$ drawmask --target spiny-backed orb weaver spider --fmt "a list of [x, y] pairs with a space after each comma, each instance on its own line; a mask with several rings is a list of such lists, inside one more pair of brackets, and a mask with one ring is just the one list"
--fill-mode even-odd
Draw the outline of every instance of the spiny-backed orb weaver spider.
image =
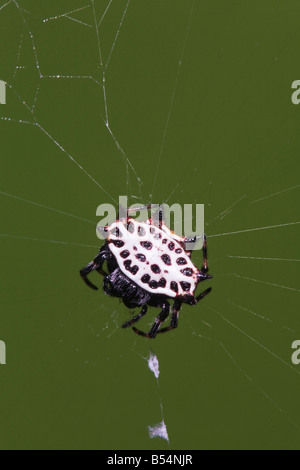
[[[122, 325], [123, 329], [131, 326], [147, 313], [148, 306], [159, 307], [161, 310], [148, 334], [133, 327], [134, 332], [148, 338], [154, 338], [158, 334], [177, 328], [179, 312], [183, 303], [194, 306], [210, 292], [210, 287], [195, 297], [196, 286], [201, 282], [213, 278], [208, 274], [207, 245], [205, 234], [203, 238], [203, 264], [200, 270], [191, 262], [191, 251], [186, 249], [187, 244], [195, 243], [199, 237], [190, 238], [178, 236], [163, 223], [161, 210], [158, 222], [154, 221], [151, 217], [144, 222], [140, 222], [127, 216], [118, 220], [102, 229], [106, 236], [106, 241], [93, 261], [80, 271], [81, 276], [88, 286], [95, 290], [99, 290], [86, 276], [94, 270], [104, 276], [103, 288], [107, 295], [120, 298], [128, 308], [142, 307], [141, 312]], [[172, 308], [170, 326], [159, 328], [169, 315], [171, 309], [168, 299], [175, 299]], [[105, 261], [107, 262], [108, 274], [103, 270], [102, 266]]]

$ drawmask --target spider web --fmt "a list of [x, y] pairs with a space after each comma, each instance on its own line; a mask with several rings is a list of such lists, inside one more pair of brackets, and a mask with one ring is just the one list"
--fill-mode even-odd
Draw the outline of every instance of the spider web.
[[[188, 448], [189, 441], [200, 447], [214, 444], [205, 437], [210, 434], [220, 442], [222, 433], [228, 430], [233, 442], [238, 442], [240, 420], [237, 416], [230, 427], [225, 399], [234, 407], [233, 413], [242, 415], [246, 423], [252, 423], [250, 411], [266, 420], [273, 418], [279, 434], [280, 425], [290, 437], [298, 434], [300, 423], [295, 392], [299, 387], [299, 369], [292, 364], [290, 345], [299, 335], [297, 312], [287, 306], [296, 304], [299, 291], [296, 281], [299, 259], [295, 245], [299, 221], [294, 209], [300, 186], [280, 159], [275, 161], [276, 185], [268, 177], [260, 181], [254, 171], [256, 160], [252, 159], [247, 172], [241, 164], [257, 148], [252, 144], [237, 153], [227, 165], [215, 170], [207, 163], [208, 179], [205, 183], [206, 199], [206, 219], [210, 267], [216, 281], [213, 293], [192, 313], [182, 313], [179, 332], [161, 336], [156, 344], [141, 341], [120, 327], [124, 319], [124, 306], [111, 303], [100, 294], [95, 298], [69, 287], [66, 295], [56, 283], [43, 294], [28, 294], [29, 289], [18, 289], [18, 296], [31, 305], [46, 300], [59, 309], [55, 319], [57, 326], [53, 334], [60, 353], [102, 377], [105, 385], [101, 399], [109, 403], [111, 386], [124, 386], [128, 382], [143, 399], [120, 400], [120, 406], [115, 401], [109, 406], [111, 414], [114, 406], [119, 417], [109, 429], [112, 445], [121, 445], [122, 433], [128, 433], [130, 416], [121, 406], [134, 407], [138, 415], [133, 424], [145, 438], [162, 437], [161, 446]], [[178, 179], [170, 183], [161, 191], [162, 169], [179, 143], [174, 132], [181, 118], [175, 101], [184, 100], [184, 86], [193, 72], [189, 52], [195, 41], [195, 18], [198, 13], [195, 1], [177, 5], [176, 14], [182, 13], [171, 75], [157, 84], [164, 87], [164, 96], [153, 94], [162, 116], [147, 133], [156, 137], [156, 152], [151, 154], [151, 168], [137, 156], [134, 145], [138, 134], [138, 121], [147, 114], [120, 116], [128, 104], [118, 91], [126, 74], [136, 41], [128, 40], [133, 26], [131, 15], [140, 13], [139, 28], [147, 27], [137, 1], [67, 1], [35, 6], [32, 2], [11, 0], [0, 5], [0, 22], [10, 20], [11, 27], [4, 30], [15, 45], [15, 54], [7, 58], [0, 78], [6, 82], [8, 101], [13, 102], [13, 111], [5, 105], [1, 110], [1, 131], [17, 138], [24, 133], [33, 144], [34, 155], [45, 146], [54, 159], [46, 163], [68, 180], [64, 189], [57, 187], [58, 197], [34, 197], [41, 193], [39, 185], [30, 191], [31, 182], [46, 174], [30, 175], [20, 189], [15, 186], [12, 179], [2, 181], [0, 193], [4, 203], [15, 210], [27, 210], [31, 217], [39, 217], [42, 212], [49, 214], [52, 226], [34, 232], [25, 218], [0, 233], [1, 240], [14, 240], [19, 251], [27, 243], [55, 248], [68, 248], [76, 259], [72, 266], [79, 268], [76, 247], [89, 262], [99, 245], [94, 235], [96, 205], [104, 200], [116, 204], [120, 189], [133, 201], [148, 203], [160, 196], [166, 202], [180, 198], [184, 190], [188, 199], [199, 203], [198, 189], [186, 183], [193, 171], [193, 180], [203, 177], [199, 162], [190, 159]], [[217, 145], [213, 136], [215, 122], [221, 126], [221, 140], [232, 133], [232, 123], [240, 116], [257, 87], [270, 75], [296, 37], [294, 32], [288, 39], [274, 45], [274, 55], [255, 78], [253, 87], [232, 112], [230, 120], [224, 118], [222, 111], [239, 82], [227, 86], [228, 94], [218, 96], [217, 112], [204, 127], [197, 149], [199, 155], [212, 155]], [[205, 72], [199, 99], [201, 105], [206, 103], [205, 88], [215, 84], [214, 70], [223, 59], [224, 50], [220, 49], [210, 72]], [[87, 213], [74, 210], [80, 197], [72, 201], [64, 192], [76, 193], [71, 185], [89, 188], [90, 197], [85, 197]], [[86, 118], [90, 127], [80, 137], [73, 133], [68, 121], [73, 112], [78, 130]], [[134, 136], [128, 139], [123, 128], [127, 116], [134, 120]], [[98, 159], [89, 156], [88, 138], [95, 139], [99, 148]], [[267, 38], [266, 31], [256, 31], [254, 47], [258, 48]], [[52, 115], [57, 116], [57, 123], [47, 115], [57, 93], [61, 100], [61, 110], [53, 104]], [[74, 103], [87, 101], [85, 116], [77, 116]], [[269, 236], [278, 239], [278, 254], [268, 248]], [[50, 49], [56, 35], [61, 35], [62, 50]], [[287, 115], [277, 121], [284, 130], [294, 116]], [[214, 402], [219, 403], [220, 418], [211, 420]], [[196, 140], [191, 128], [184, 128], [180, 137], [186, 132], [186, 140]], [[60, 310], [56, 301], [66, 299], [69, 304], [67, 311]], [[122, 174], [122, 189], [114, 182], [114, 171]], [[156, 1], [152, 7], [145, 3], [155, 18], [160, 7]], [[275, 209], [283, 200], [288, 208], [284, 214]], [[120, 64], [125, 64], [125, 75], [117, 80]], [[232, 185], [225, 185], [233, 170], [236, 175]], [[148, 329], [154, 319], [148, 315], [143, 326]], [[287, 129], [279, 144], [286, 150]], [[146, 172], [151, 172], [151, 184], [145, 187]], [[189, 339], [183, 348], [178, 348], [184, 334]], [[260, 217], [257, 207], [265, 207], [265, 218]], [[57, 230], [63, 220], [69, 231]], [[129, 77], [129, 83], [139, 83], [139, 77]], [[195, 262], [201, 265], [201, 254], [196, 253]], [[218, 370], [217, 376], [212, 379], [210, 368]], [[93, 48], [83, 48], [86, 37]], [[119, 381], [111, 373], [115, 369], [119, 374]], [[251, 397], [249, 405], [240, 396]], [[287, 240], [288, 248], [283, 248], [282, 240]], [[257, 291], [262, 301], [255, 303]], [[272, 135], [272, 131], [266, 135], [266, 144]], [[287, 383], [284, 390], [279, 387], [281, 382]], [[57, 207], [51, 200], [62, 201]], [[62, 250], [52, 256], [62, 257]], [[229, 394], [235, 390], [236, 395], [233, 399]], [[72, 235], [71, 239], [57, 234]], [[4, 295], [3, 304], [10, 302]], [[205, 405], [202, 401], [214, 397]], [[218, 421], [219, 431], [213, 430]], [[102, 148], [110, 154], [103, 156]]]

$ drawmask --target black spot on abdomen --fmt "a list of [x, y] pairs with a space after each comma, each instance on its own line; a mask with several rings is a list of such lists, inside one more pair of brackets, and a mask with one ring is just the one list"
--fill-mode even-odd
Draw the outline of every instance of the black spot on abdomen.
[[151, 264], [151, 269], [153, 273], [158, 274], [162, 271], [161, 270], [157, 264], [153, 264], [152, 266]]
[[132, 262], [131, 260], [127, 260], [125, 261], [124, 262], [124, 266], [126, 270], [130, 271], [131, 268], [130, 267]]
[[130, 270], [130, 271], [134, 276], [139, 270], [139, 269], [137, 265], [134, 265]]
[[158, 286], [164, 288], [166, 285], [166, 280], [165, 278], [161, 278], [158, 283]]
[[141, 226], [139, 226], [138, 229], [138, 235], [141, 236], [145, 236], [146, 234], [146, 230]]
[[181, 272], [181, 273], [189, 277], [191, 277], [193, 274], [193, 270], [190, 268], [185, 268], [179, 271]]
[[126, 258], [130, 255], [129, 251], [127, 250], [123, 250], [120, 254], [121, 257], [125, 259]]
[[158, 282], [154, 280], [153, 280], [149, 282], [149, 287], [153, 289], [157, 289], [158, 285]]
[[180, 283], [183, 290], [184, 291], [186, 292], [190, 290], [191, 284], [187, 282], [184, 281], [180, 282]]
[[167, 254], [163, 254], [161, 257], [162, 261], [167, 265], [170, 266], [171, 264], [171, 259], [169, 255]]
[[148, 250], [152, 249], [153, 245], [151, 242], [147, 241], [144, 241], [140, 242], [140, 245]]
[[124, 242], [121, 240], [111, 240], [111, 241], [116, 247], [120, 248], [124, 246]]
[[186, 259], [182, 257], [178, 257], [176, 261], [178, 265], [186, 265], [187, 263]]
[[174, 250], [175, 246], [176, 245], [172, 242], [171, 241], [168, 245], [168, 247], [171, 251]]
[[150, 275], [146, 274], [142, 276], [141, 280], [143, 283], [147, 283], [149, 282], [151, 278], [150, 279]]
[[146, 259], [145, 255], [144, 255], [140, 253], [139, 253], [135, 255], [136, 257], [139, 261], [144, 262], [146, 261]]
[[173, 280], [170, 284], [170, 286], [171, 290], [177, 293], [178, 293], [178, 284], [174, 281]]
[[133, 234], [135, 230], [134, 224], [131, 222], [127, 224], [127, 229], [129, 233]]

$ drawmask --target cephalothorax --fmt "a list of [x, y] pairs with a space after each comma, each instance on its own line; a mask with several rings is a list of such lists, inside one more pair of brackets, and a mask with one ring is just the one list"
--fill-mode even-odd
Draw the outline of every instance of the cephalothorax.
[[[145, 333], [133, 327], [134, 332], [153, 339], [157, 333], [165, 332], [177, 327], [179, 312], [183, 302], [193, 306], [211, 291], [211, 287], [195, 297], [196, 286], [201, 282], [211, 278], [208, 272], [206, 236], [203, 236], [203, 264], [200, 270], [191, 262], [191, 251], [186, 250], [186, 245], [196, 241], [196, 237], [192, 239], [176, 235], [163, 223], [161, 213], [158, 221], [155, 225], [151, 218], [144, 222], [140, 222], [132, 218], [118, 220], [103, 229], [106, 234], [106, 241], [96, 258], [79, 272], [83, 279], [91, 289], [99, 289], [86, 277], [94, 269], [104, 276], [103, 289], [107, 295], [121, 298], [128, 308], [142, 307], [141, 312], [130, 320], [122, 325], [124, 328], [132, 325], [147, 313], [147, 305], [161, 308], [161, 312], [158, 316], [149, 332]], [[168, 318], [171, 309], [168, 299], [174, 298], [171, 321], [170, 325], [164, 328], [160, 328], [161, 324]], [[108, 273], [103, 271], [102, 266], [106, 260]]]

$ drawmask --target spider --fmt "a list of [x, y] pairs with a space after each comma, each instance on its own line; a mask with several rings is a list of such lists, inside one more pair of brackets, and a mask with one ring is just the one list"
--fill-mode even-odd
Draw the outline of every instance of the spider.
[[[131, 327], [147, 313], [148, 306], [158, 307], [162, 310], [157, 317], [150, 331], [146, 333], [134, 327], [132, 328], [135, 333], [148, 338], [155, 338], [157, 334], [169, 331], [176, 328], [178, 324], [179, 311], [184, 303], [194, 306], [210, 292], [210, 287], [195, 297], [194, 293], [199, 283], [212, 278], [208, 273], [207, 250], [207, 244], [205, 234], [203, 238], [203, 264], [200, 270], [195, 267], [191, 260], [191, 251], [185, 249], [187, 244], [195, 243], [199, 237], [190, 238], [178, 236], [165, 225], [162, 219], [162, 211], [160, 211], [158, 221], [154, 221], [151, 217], [144, 222], [140, 222], [133, 218], [130, 218], [127, 210], [127, 216], [101, 229], [106, 235], [106, 241], [93, 261], [80, 271], [80, 275], [87, 285], [94, 290], [99, 290], [88, 278], [88, 274], [95, 270], [104, 277], [103, 287], [106, 294], [110, 296], [121, 298], [126, 307], [130, 309], [141, 307], [141, 312], [122, 325], [123, 328]], [[161, 328], [162, 323], [168, 318], [171, 310], [171, 321], [168, 327]], [[108, 273], [101, 268], [106, 260]], [[168, 299], [174, 299], [172, 310]]]

